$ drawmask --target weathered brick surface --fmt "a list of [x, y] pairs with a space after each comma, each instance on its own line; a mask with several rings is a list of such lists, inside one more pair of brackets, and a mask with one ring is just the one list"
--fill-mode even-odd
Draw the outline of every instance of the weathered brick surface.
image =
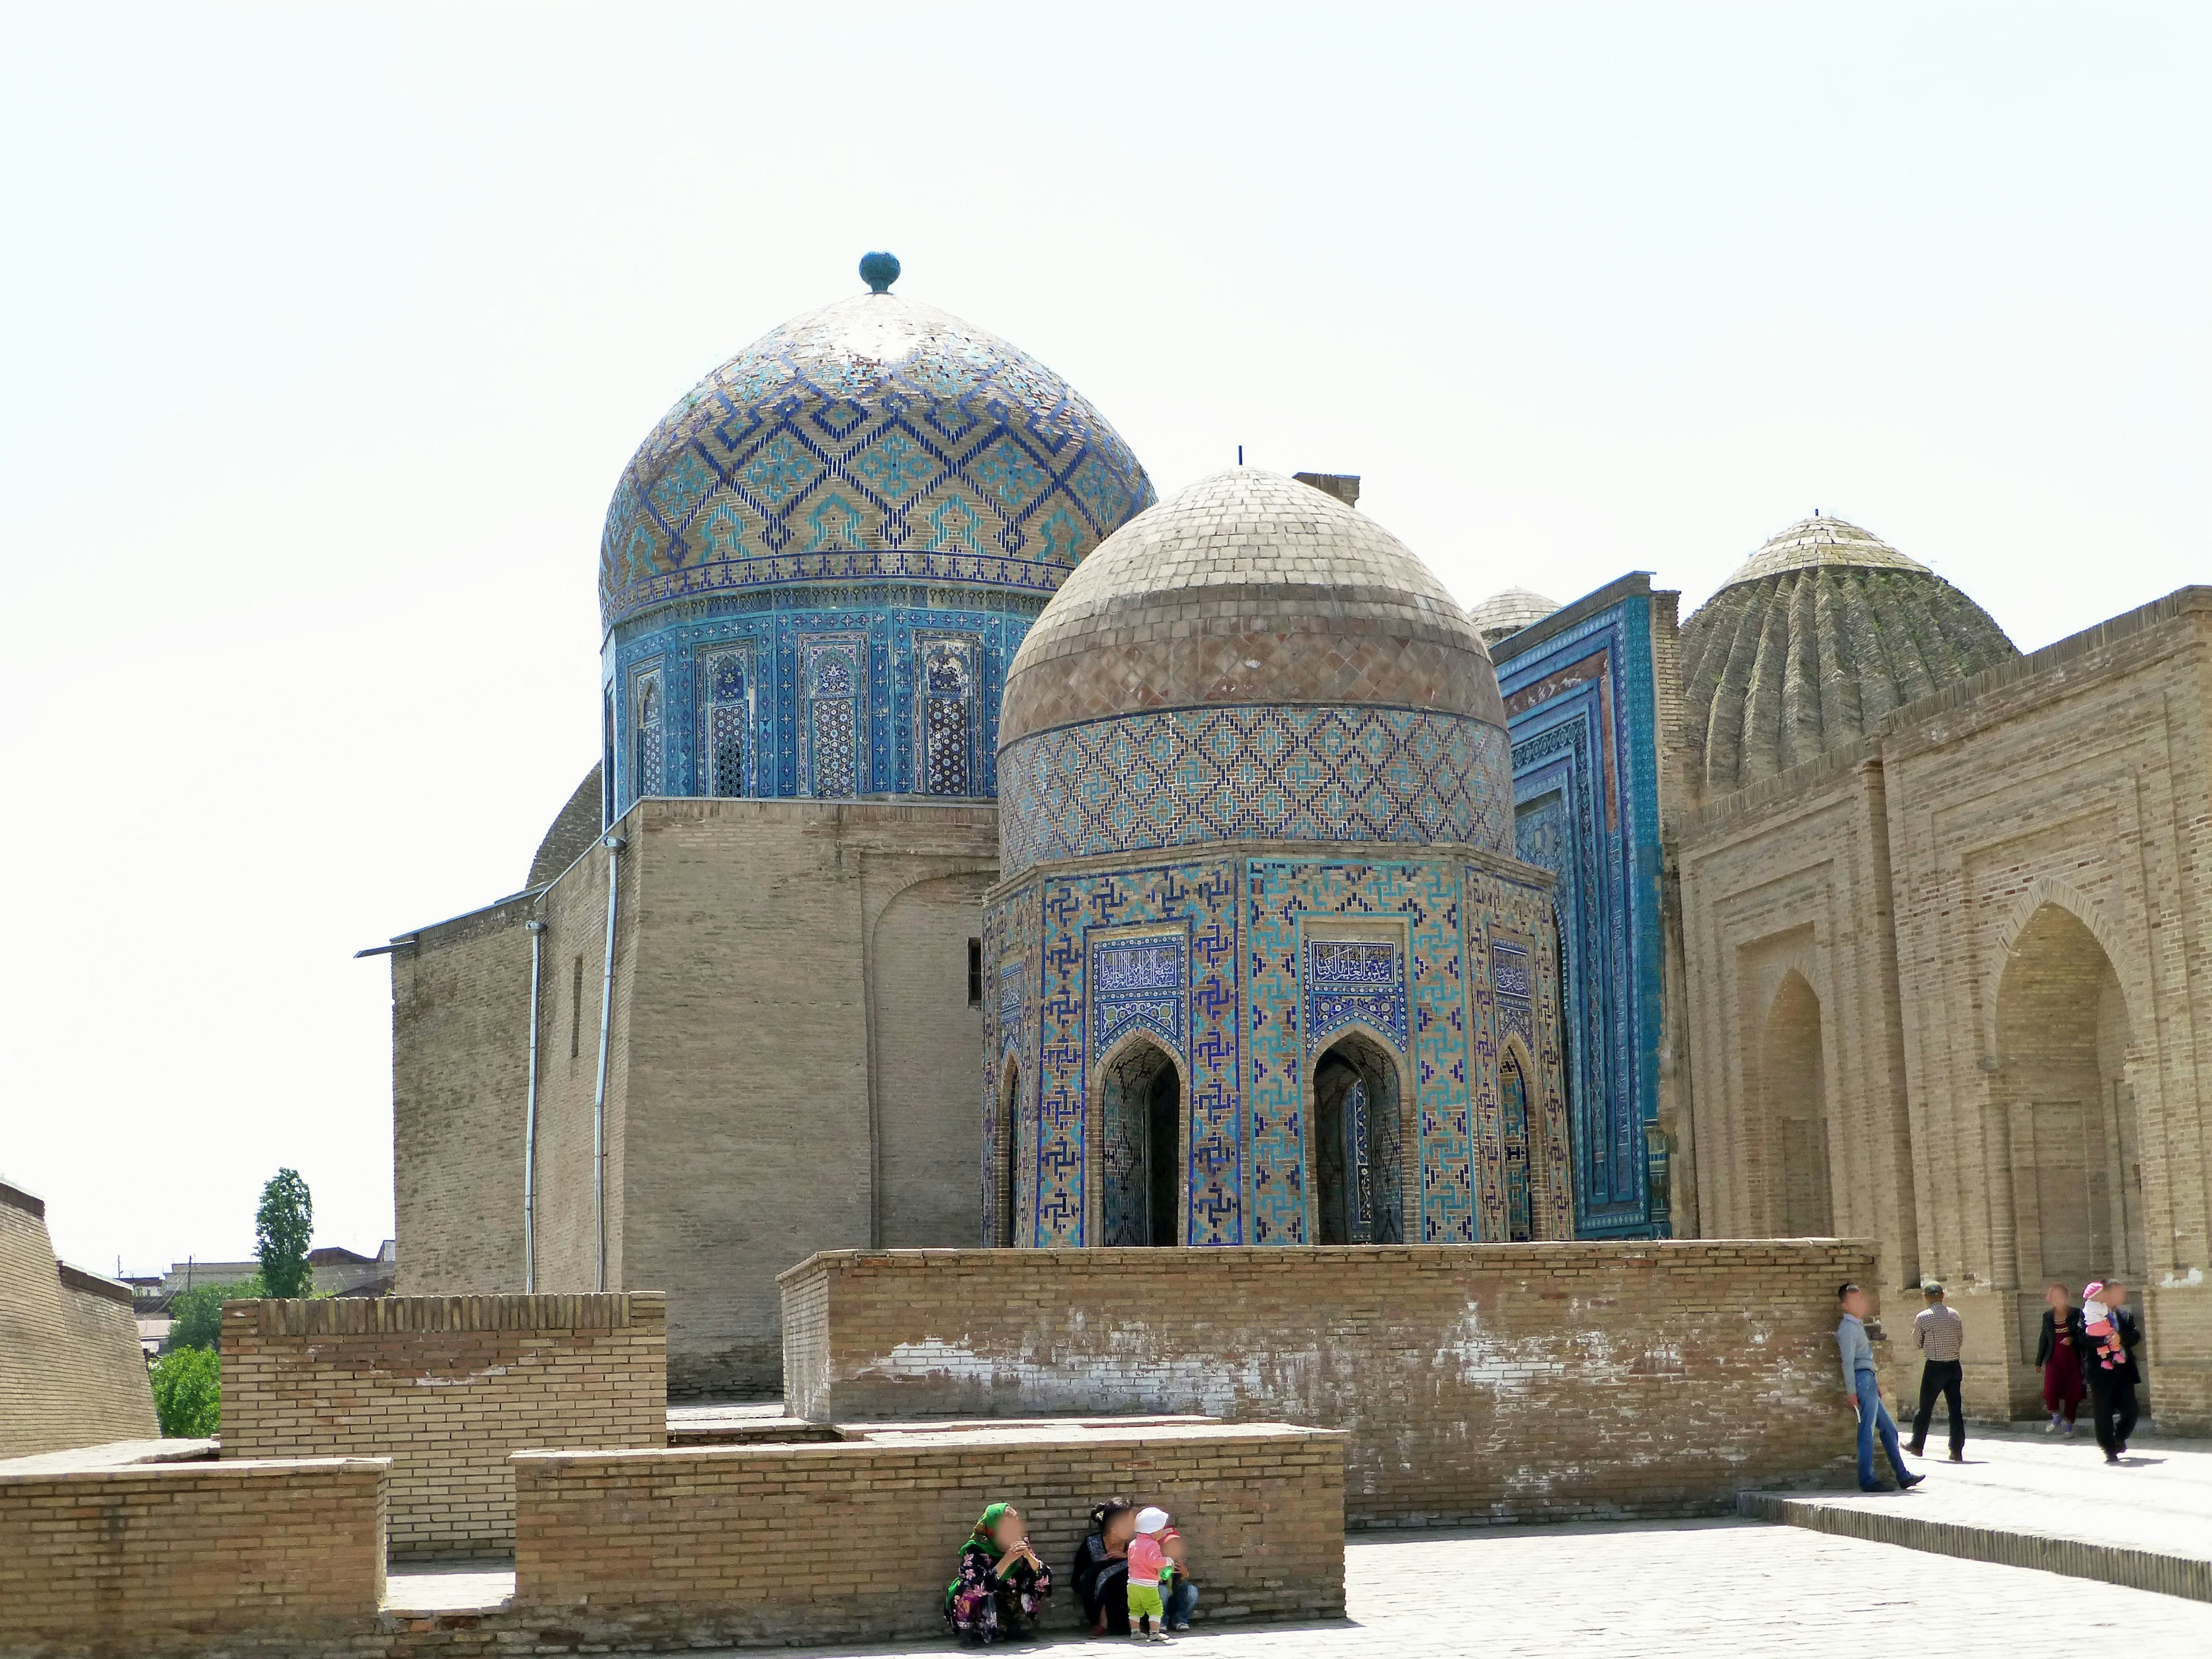
[[31, 1476], [0, 1475], [0, 1653], [12, 1655], [157, 1656], [224, 1650], [232, 1634], [250, 1632], [261, 1644], [303, 1654], [373, 1628], [385, 1583], [384, 1487], [388, 1465], [381, 1460], [350, 1458], [139, 1466]]
[[587, 1291], [599, 1285], [592, 1146], [610, 855], [621, 860], [606, 1106], [606, 1285], [653, 1285], [669, 1292], [670, 1382], [675, 1393], [775, 1395], [781, 1370], [776, 1273], [820, 1248], [973, 1243], [980, 1237], [981, 1012], [966, 1000], [967, 939], [980, 933], [981, 896], [998, 872], [995, 808], [905, 803], [652, 799], [635, 805], [616, 826], [628, 847], [586, 853], [544, 891], [428, 928], [393, 957], [395, 1169], [402, 1290], [431, 1295], [520, 1291], [531, 920], [542, 920], [535, 1261], [540, 1291]]
[[40, 1199], [0, 1182], [0, 1459], [159, 1434], [149, 1385], [126, 1286], [56, 1261]]
[[[520, 1618], [590, 1640], [675, 1646], [916, 1638], [938, 1632], [943, 1592], [970, 1524], [991, 1501], [1010, 1500], [1024, 1510], [1040, 1553], [1063, 1579], [1091, 1505], [1111, 1492], [1167, 1507], [1186, 1534], [1208, 1619], [1324, 1619], [1343, 1614], [1343, 1436], [1257, 1422], [1076, 1431], [1053, 1425], [915, 1435], [894, 1441], [623, 1453], [533, 1453], [517, 1455], [516, 1610]], [[1064, 1627], [1075, 1621], [1073, 1585], [1057, 1586], [1048, 1623]]]
[[[2212, 1427], [2212, 1122], [2197, 1058], [2212, 1042], [2212, 930], [2206, 927], [2212, 836], [2212, 589], [2190, 588], [1894, 711], [1862, 744], [1703, 806], [1680, 839], [1699, 1222], [1705, 1232], [1778, 1231], [1792, 1179], [1784, 1126], [1811, 1116], [1832, 1198], [1827, 1229], [1876, 1238], [1890, 1294], [1928, 1274], [1942, 1279], [1966, 1323], [1968, 1410], [1997, 1417], [2038, 1411], [2040, 1378], [2032, 1364], [2045, 1279], [2124, 1277], [2146, 1315], [2148, 1403], [2162, 1428]], [[1822, 1066], [1811, 1078], [1814, 1112], [1765, 1051], [1775, 1009], [1793, 974], [1818, 999]], [[1907, 1352], [1891, 1387], [1915, 1388], [1917, 1358]]]
[[508, 1455], [523, 1448], [661, 1446], [666, 1436], [665, 1300], [658, 1291], [567, 1297], [347, 1298], [226, 1303], [222, 1348], [224, 1459], [370, 1455], [392, 1461], [390, 1550], [401, 1557], [504, 1550], [513, 1540], [514, 1495]]
[[1719, 1242], [1407, 1247], [831, 1253], [786, 1273], [789, 1408], [816, 1420], [1178, 1411], [1346, 1429], [1346, 1510], [1354, 1524], [1686, 1513], [1726, 1509], [1743, 1486], [1840, 1475], [1850, 1439], [1832, 1339], [1838, 1282], [1872, 1277], [1873, 1246], [1862, 1242]]

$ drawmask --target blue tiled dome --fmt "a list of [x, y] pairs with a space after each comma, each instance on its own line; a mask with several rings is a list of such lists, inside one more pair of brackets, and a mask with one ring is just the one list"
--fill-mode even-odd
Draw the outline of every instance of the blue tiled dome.
[[609, 629], [671, 599], [793, 582], [904, 580], [1013, 588], [1047, 596], [1084, 554], [1156, 498], [1151, 482], [1118, 434], [1079, 393], [1036, 361], [1000, 339], [931, 307], [874, 292], [810, 312], [778, 328], [710, 374], [661, 419], [626, 468], [609, 507], [601, 548], [599, 590], [603, 622]]

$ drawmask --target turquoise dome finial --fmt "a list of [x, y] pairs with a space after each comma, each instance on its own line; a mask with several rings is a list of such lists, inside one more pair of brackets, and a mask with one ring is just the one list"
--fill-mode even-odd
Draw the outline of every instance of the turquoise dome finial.
[[859, 273], [874, 294], [885, 294], [900, 276], [902, 268], [899, 260], [890, 252], [879, 251], [865, 253], [859, 263]]

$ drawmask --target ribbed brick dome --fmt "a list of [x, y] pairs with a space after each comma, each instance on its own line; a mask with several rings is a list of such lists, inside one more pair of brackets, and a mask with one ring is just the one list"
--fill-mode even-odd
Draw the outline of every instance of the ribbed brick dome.
[[2020, 654], [1993, 619], [1962, 592], [1869, 532], [1843, 520], [1815, 514], [1770, 538], [1682, 627], [1683, 698], [1696, 778], [1710, 794], [1728, 793], [1865, 737], [1892, 711]]
[[1024, 640], [1009, 672], [1000, 731], [1000, 751], [1029, 733], [1074, 722], [1158, 709], [1207, 705], [1378, 705], [1468, 715], [1504, 726], [1502, 702], [1485, 646], [1468, 616], [1411, 550], [1372, 520], [1322, 491], [1274, 472], [1243, 467], [1204, 478], [1139, 515], [1108, 538], [1069, 575]]

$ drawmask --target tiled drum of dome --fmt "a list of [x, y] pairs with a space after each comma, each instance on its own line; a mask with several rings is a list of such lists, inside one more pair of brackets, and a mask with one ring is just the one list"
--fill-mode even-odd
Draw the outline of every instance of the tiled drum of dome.
[[1086, 722], [1023, 737], [999, 756], [1004, 867], [1009, 878], [1036, 863], [1223, 840], [1253, 839], [1464, 843], [1501, 851], [1510, 844], [1511, 805], [1492, 781], [1506, 775], [1508, 739], [1499, 726], [1466, 716], [1394, 708], [1212, 706], [1153, 711]]
[[[610, 506], [601, 545], [599, 596], [605, 626], [684, 595], [796, 581], [891, 578], [1002, 586], [1048, 594], [1089, 549], [1155, 499], [1152, 484], [1121, 439], [1086, 400], [1033, 358], [941, 313], [885, 295], [851, 301], [793, 319], [713, 373], [665, 416], [626, 470]], [[866, 355], [872, 344], [896, 352], [878, 361]]]

